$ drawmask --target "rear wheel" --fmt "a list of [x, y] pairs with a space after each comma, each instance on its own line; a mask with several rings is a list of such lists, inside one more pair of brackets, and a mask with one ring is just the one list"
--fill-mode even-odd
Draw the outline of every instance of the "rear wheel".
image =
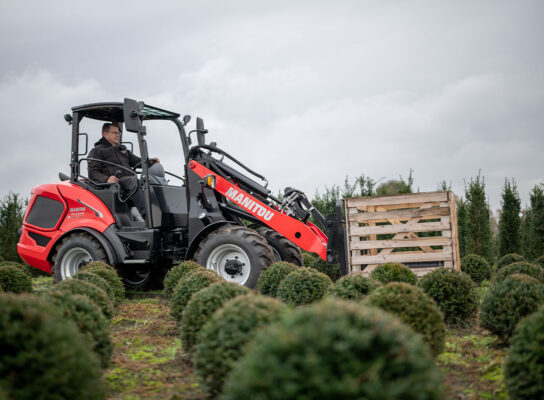
[[274, 262], [282, 261], [289, 262], [296, 265], [301, 266], [303, 265], [302, 253], [300, 248], [276, 231], [268, 227], [260, 225], [252, 225], [250, 227], [258, 232], [262, 236], [265, 238], [272, 249], [274, 253]]
[[107, 262], [106, 254], [98, 241], [88, 234], [82, 233], [75, 233], [63, 239], [60, 244], [56, 247], [56, 252], [53, 258], [54, 282], [57, 283], [63, 280], [71, 278], [77, 273], [80, 267], [92, 261], [100, 261]]
[[198, 263], [215, 272], [227, 281], [241, 284], [251, 288], [255, 287], [261, 272], [274, 261], [273, 252], [265, 239], [253, 230], [245, 227], [228, 225], [213, 232], [200, 243], [194, 257]]
[[140, 265], [126, 265], [121, 268], [120, 274], [126, 287], [133, 290], [139, 290], [158, 289], [162, 288], [163, 280], [169, 268], [164, 268], [157, 265], [149, 264]]

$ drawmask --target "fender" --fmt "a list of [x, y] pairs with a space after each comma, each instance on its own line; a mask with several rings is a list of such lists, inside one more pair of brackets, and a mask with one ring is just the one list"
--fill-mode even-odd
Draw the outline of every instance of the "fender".
[[230, 223], [227, 221], [218, 221], [206, 226], [201, 230], [197, 234], [191, 242], [188, 248], [185, 256], [185, 260], [191, 260], [199, 244], [202, 240], [206, 236], [213, 231], [225, 225]]

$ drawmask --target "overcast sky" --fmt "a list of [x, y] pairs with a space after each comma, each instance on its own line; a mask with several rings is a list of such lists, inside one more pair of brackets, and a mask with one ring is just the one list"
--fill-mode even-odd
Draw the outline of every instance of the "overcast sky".
[[[417, 190], [434, 191], [441, 180], [451, 182], [454, 192], [463, 194], [464, 181], [483, 173], [492, 208], [500, 206], [500, 192], [505, 178], [515, 178], [524, 204], [533, 185], [544, 182], [544, 23], [544, 1], [160, 1], [0, 1], [0, 109], [2, 143], [0, 147], [0, 199], [11, 190], [27, 196], [34, 185], [55, 182], [59, 171], [69, 172], [70, 129], [62, 118], [73, 106], [93, 102], [120, 101], [127, 96], [184, 114], [203, 117], [209, 130], [208, 141], [218, 141], [218, 145], [267, 177], [275, 193], [286, 186], [298, 187], [312, 197], [316, 190], [343, 182], [345, 175], [389, 179], [407, 176], [412, 167]], [[181, 171], [181, 147], [173, 125], [150, 124], [148, 140], [151, 154], [160, 157], [167, 170]], [[99, 125], [89, 123], [86, 128], [93, 143], [100, 136]]]

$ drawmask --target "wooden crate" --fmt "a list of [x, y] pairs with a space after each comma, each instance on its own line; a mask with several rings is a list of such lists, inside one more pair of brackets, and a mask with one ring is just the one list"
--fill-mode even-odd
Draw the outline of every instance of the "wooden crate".
[[398, 262], [408, 265], [419, 277], [441, 266], [460, 269], [460, 264], [457, 231], [455, 198], [451, 191], [419, 193], [389, 196], [350, 198], [345, 199], [346, 225], [349, 264], [350, 272], [361, 271], [366, 275], [379, 265], [389, 262]]

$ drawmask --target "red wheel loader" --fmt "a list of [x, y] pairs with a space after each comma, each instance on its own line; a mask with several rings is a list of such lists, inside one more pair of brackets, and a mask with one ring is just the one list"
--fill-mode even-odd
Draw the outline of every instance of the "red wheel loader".
[[[52, 273], [56, 282], [72, 277], [81, 266], [91, 261], [104, 261], [116, 267], [127, 286], [131, 288], [149, 288], [161, 284], [166, 271], [178, 260], [194, 259], [200, 264], [215, 271], [226, 280], [254, 288], [261, 272], [274, 261], [284, 260], [302, 265], [301, 249], [315, 253], [330, 263], [339, 263], [343, 274], [348, 273], [342, 205], [338, 204], [336, 213], [325, 218], [314, 208], [303, 193], [288, 187], [280, 200], [267, 189], [267, 180], [213, 143], [205, 144], [206, 130], [202, 119], [197, 118], [196, 129], [187, 134], [185, 128], [191, 118], [187, 115], [181, 119], [179, 114], [126, 98], [123, 103], [98, 103], [72, 107], [72, 113], [64, 116], [72, 129], [70, 175], [59, 174], [61, 182], [41, 185], [33, 189], [25, 216], [17, 251], [25, 262], [36, 268]], [[130, 204], [130, 198], [134, 193], [123, 194], [118, 184], [96, 182], [85, 175], [84, 163], [105, 161], [88, 158], [88, 134], [80, 132], [80, 124], [85, 119], [118, 123], [124, 139], [131, 133], [138, 146], [142, 162], [138, 168], [129, 169], [119, 166], [123, 171], [136, 176], [145, 201], [145, 219], [138, 218]], [[153, 137], [153, 132], [147, 132], [147, 125], [154, 120], [171, 121], [177, 129], [184, 159], [184, 177], [163, 170], [155, 171], [148, 156], [147, 137]], [[179, 180], [181, 184], [170, 184], [167, 176]], [[192, 145], [191, 133], [196, 133], [197, 144]], [[309, 221], [311, 215], [321, 229]]]

